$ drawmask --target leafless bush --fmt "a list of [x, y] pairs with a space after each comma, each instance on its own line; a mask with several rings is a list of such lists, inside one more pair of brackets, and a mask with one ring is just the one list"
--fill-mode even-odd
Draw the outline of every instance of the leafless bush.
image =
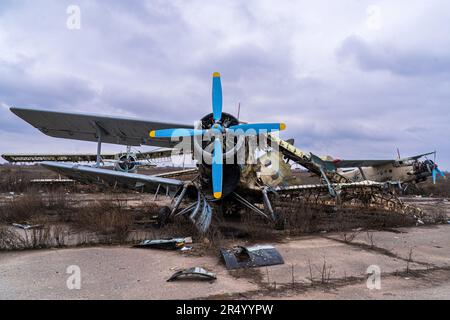
[[68, 200], [64, 191], [60, 189], [59, 189], [48, 194], [47, 205], [47, 209], [56, 211], [57, 214], [62, 214], [69, 208], [68, 204]]
[[4, 205], [0, 207], [0, 221], [8, 223], [18, 222], [22, 222], [27, 221], [36, 216], [40, 214], [44, 211], [46, 207], [40, 195], [36, 194], [24, 194], [23, 196], [16, 197], [9, 201]]
[[[405, 194], [414, 195], [430, 196], [439, 197], [443, 197], [447, 198], [450, 197], [450, 178], [443, 179], [439, 177], [436, 182], [436, 184], [433, 184], [432, 179], [429, 179], [425, 182], [417, 184], [417, 188], [408, 188]], [[447, 178], [450, 173], [447, 172], [445, 174]]]
[[[313, 286], [318, 283], [322, 285], [327, 285], [331, 280], [331, 274], [333, 270], [332, 266], [327, 264], [325, 257], [324, 256], [323, 261], [323, 262], [321, 267], [319, 267], [312, 265], [310, 260], [308, 258], [309, 275], [309, 279], [312, 286]], [[314, 268], [318, 271], [319, 275], [319, 281], [316, 281], [313, 274], [313, 268]]]
[[314, 286], [314, 281], [313, 272], [312, 265], [310, 259], [308, 259], [309, 276], [309, 281], [310, 279], [311, 286]]
[[5, 226], [0, 226], [0, 250], [13, 250], [34, 249], [38, 249], [64, 246], [65, 244], [68, 233], [64, 227], [60, 225], [56, 225], [52, 226], [43, 224], [41, 227], [27, 230], [17, 230], [11, 227]]
[[344, 242], [347, 243], [351, 243], [356, 237], [359, 233], [358, 231], [354, 231], [350, 232], [346, 232], [342, 233], [342, 237]]
[[410, 263], [414, 262], [413, 261], [413, 248], [410, 248], [407, 259], [406, 273], [410, 273]]
[[22, 249], [27, 246], [26, 245], [26, 240], [24, 239], [17, 233], [6, 226], [0, 226], [0, 250], [13, 250]]
[[331, 277], [332, 267], [331, 265], [327, 265], [327, 262], [324, 256], [322, 267], [320, 271], [321, 277], [321, 283], [324, 284], [328, 284], [330, 281]]
[[104, 200], [96, 203], [89, 207], [81, 208], [79, 212], [74, 217], [74, 223], [79, 228], [85, 230], [93, 231], [105, 236], [105, 240], [113, 242], [117, 241], [121, 242], [126, 241], [128, 235], [133, 225], [134, 218], [130, 211], [124, 210], [123, 206], [119, 200], [112, 201]]
[[373, 236], [374, 236], [373, 232], [367, 231], [367, 238], [370, 244], [370, 248], [373, 249], [375, 246]]
[[1, 171], [0, 184], [0, 192], [24, 192], [28, 190], [30, 186], [30, 179], [21, 173], [17, 173], [9, 169], [4, 169]]
[[248, 238], [255, 240], [259, 240], [274, 239], [274, 235], [273, 228], [268, 221], [254, 212], [249, 210], [244, 210], [241, 214], [240, 221], [241, 219], [241, 230], [246, 234]]
[[277, 205], [276, 210], [286, 222], [286, 230], [291, 235], [296, 235], [308, 233], [315, 233], [323, 231], [332, 232], [346, 232], [348, 241], [352, 240], [353, 234], [352, 230], [357, 228], [368, 229], [377, 229], [410, 226], [416, 225], [414, 217], [408, 215], [375, 209], [369, 208], [361, 208], [357, 207], [353, 208], [345, 207], [341, 208], [337, 208], [333, 206], [317, 206], [299, 201], [288, 203], [280, 201]]

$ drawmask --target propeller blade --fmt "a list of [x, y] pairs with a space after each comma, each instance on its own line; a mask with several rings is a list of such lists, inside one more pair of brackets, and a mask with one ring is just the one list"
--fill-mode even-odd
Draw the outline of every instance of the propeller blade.
[[216, 139], [214, 142], [214, 150], [212, 166], [212, 176], [213, 192], [214, 198], [219, 199], [222, 197], [222, 189], [223, 167], [223, 162], [222, 145], [220, 139]]
[[239, 134], [246, 134], [248, 130], [253, 130], [257, 135], [261, 131], [280, 131], [285, 129], [286, 125], [283, 123], [256, 123], [254, 124], [241, 124], [232, 126], [227, 129], [235, 131], [237, 131], [234, 133]]
[[173, 129], [168, 129], [154, 130], [150, 131], [149, 136], [152, 138], [164, 138], [181, 137], [185, 137], [203, 135], [205, 132], [205, 130], [191, 129], [184, 129], [177, 128]]
[[432, 174], [433, 184], [436, 184], [436, 171], [435, 167], [432, 171]]
[[436, 166], [436, 170], [439, 175], [443, 178], [445, 178], [445, 176], [443, 172]]
[[212, 103], [213, 115], [214, 119], [216, 122], [221, 120], [222, 116], [222, 89], [220, 75], [217, 71], [213, 75], [212, 97]]
[[438, 174], [443, 178], [445, 178], [445, 175], [438, 167], [437, 165], [435, 168], [437, 174]]

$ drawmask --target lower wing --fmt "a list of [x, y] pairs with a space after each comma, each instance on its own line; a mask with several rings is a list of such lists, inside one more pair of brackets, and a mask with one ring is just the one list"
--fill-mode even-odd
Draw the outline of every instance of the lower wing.
[[132, 173], [128, 173], [80, 165], [54, 162], [42, 162], [41, 165], [51, 170], [78, 181], [86, 183], [106, 184], [114, 187], [116, 186], [132, 188], [140, 188], [144, 187], [150, 191], [154, 191], [161, 185], [178, 189], [183, 186], [183, 181], [180, 180], [147, 175]]

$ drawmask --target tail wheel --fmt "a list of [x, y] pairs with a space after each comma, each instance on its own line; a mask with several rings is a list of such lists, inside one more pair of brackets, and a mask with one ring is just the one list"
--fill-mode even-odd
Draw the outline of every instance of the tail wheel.
[[167, 206], [165, 206], [161, 208], [160, 207], [157, 218], [157, 222], [158, 226], [162, 227], [163, 226], [167, 223], [171, 212], [170, 208]]

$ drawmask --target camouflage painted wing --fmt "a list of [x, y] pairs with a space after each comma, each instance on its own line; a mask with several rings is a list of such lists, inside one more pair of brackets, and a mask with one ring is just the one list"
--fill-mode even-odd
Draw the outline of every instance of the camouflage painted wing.
[[124, 187], [135, 189], [144, 188], [149, 192], [153, 192], [161, 185], [177, 190], [183, 186], [183, 181], [167, 178], [153, 176], [133, 173], [128, 173], [117, 171], [86, 166], [82, 165], [50, 162], [42, 162], [40, 165], [75, 180], [85, 183], [95, 183], [104, 185]]
[[171, 123], [166, 123], [133, 119], [84, 114], [70, 113], [41, 110], [18, 108], [9, 108], [12, 112], [45, 134], [49, 136], [60, 138], [98, 142], [98, 131], [100, 131], [101, 141], [105, 143], [117, 144], [131, 146], [150, 145], [148, 146], [171, 147], [175, 146], [178, 142], [172, 142], [170, 138], [151, 138], [148, 133], [152, 130], [166, 129], [175, 127], [180, 128], [188, 128], [192, 129], [193, 125], [183, 125]]

